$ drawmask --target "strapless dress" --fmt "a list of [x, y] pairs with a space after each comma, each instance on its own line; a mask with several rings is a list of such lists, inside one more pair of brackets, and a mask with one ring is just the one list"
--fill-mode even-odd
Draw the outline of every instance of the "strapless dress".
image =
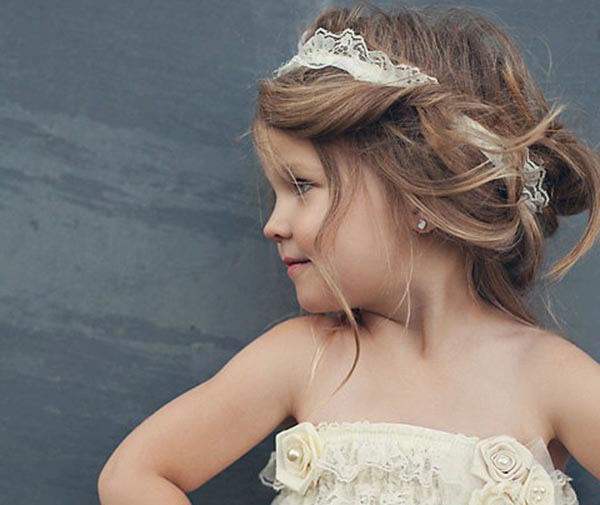
[[550, 454], [542, 437], [523, 443], [508, 435], [499, 435], [483, 438], [402, 423], [360, 421], [311, 423], [306, 421], [275, 434], [275, 446], [266, 465], [259, 473], [260, 482], [278, 491], [270, 505], [535, 505], [578, 505], [578, 499], [571, 484], [572, 478], [554, 466]]

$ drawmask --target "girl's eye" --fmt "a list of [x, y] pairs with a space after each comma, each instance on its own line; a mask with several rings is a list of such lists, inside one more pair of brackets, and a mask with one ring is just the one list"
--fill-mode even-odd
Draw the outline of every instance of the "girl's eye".
[[297, 188], [301, 188], [304, 186], [312, 186], [314, 185], [310, 182], [306, 180], [302, 179], [296, 179], [296, 183], [293, 182], [291, 183], [294, 188], [296, 188], [296, 192], [299, 194], [303, 194], [307, 192], [308, 191], [301, 191], [303, 190], [298, 191]]

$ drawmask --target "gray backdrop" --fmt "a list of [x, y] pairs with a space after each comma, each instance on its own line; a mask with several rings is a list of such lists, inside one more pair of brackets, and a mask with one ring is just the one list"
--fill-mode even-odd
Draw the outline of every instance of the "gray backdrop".
[[[230, 1], [152, 0], [2, 0], [0, 20], [0, 215], [1, 309], [0, 398], [0, 503], [33, 505], [98, 503], [96, 485], [99, 472], [111, 452], [132, 429], [169, 400], [212, 376], [237, 352], [274, 321], [295, 315], [297, 308], [294, 292], [273, 245], [265, 240], [256, 184], [257, 164], [248, 141], [234, 140], [250, 125], [256, 80], [293, 55], [300, 27], [330, 2], [275, 0]], [[561, 97], [570, 104], [564, 119], [592, 144], [599, 143], [600, 5], [596, 0], [507, 0], [463, 2], [486, 11], [509, 26], [550, 99]], [[600, 255], [598, 246], [551, 292], [572, 339], [600, 362], [600, 345], [597, 320]], [[274, 434], [190, 496], [194, 504], [267, 504], [275, 494], [256, 477], [274, 446]], [[586, 215], [563, 220], [557, 237], [548, 242], [548, 261], [560, 257], [580, 234]], [[600, 484], [572, 459], [567, 468], [583, 504], [599, 504]]]

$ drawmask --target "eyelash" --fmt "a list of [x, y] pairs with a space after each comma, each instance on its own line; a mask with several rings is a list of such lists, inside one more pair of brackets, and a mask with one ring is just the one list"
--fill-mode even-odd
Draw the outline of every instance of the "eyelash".
[[[308, 180], [296, 178], [297, 185], [293, 182], [295, 181], [290, 181], [288, 182], [289, 186], [292, 186], [293, 188], [294, 193], [299, 196], [303, 196], [308, 190], [306, 191], [298, 190], [298, 187], [301, 187], [305, 185], [313, 186], [314, 188], [314, 183], [308, 181]], [[276, 199], [276, 194], [272, 187], [270, 191], [272, 197]]]
[[[293, 182], [289, 183], [297, 190], [297, 186], [300, 187], [304, 185], [314, 186], [315, 185], [307, 180], [301, 179], [296, 179], [297, 185]], [[304, 191], [304, 192], [300, 190], [300, 192], [296, 191], [297, 194], [304, 194], [308, 191]]]

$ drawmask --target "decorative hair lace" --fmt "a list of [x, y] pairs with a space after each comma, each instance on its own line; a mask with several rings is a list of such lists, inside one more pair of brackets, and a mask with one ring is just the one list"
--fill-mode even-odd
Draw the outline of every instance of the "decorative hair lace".
[[[307, 41], [308, 30], [303, 33], [298, 43], [296, 55], [272, 72], [278, 77], [301, 67], [319, 69], [329, 66], [338, 68], [347, 72], [357, 80], [405, 88], [426, 84], [438, 84], [437, 78], [425, 74], [417, 67], [404, 64], [394, 65], [386, 53], [375, 50], [369, 50], [363, 37], [355, 33], [351, 28], [347, 28], [340, 33], [333, 33], [320, 26]], [[526, 162], [522, 172], [525, 182], [521, 200], [533, 213], [540, 213], [549, 204], [550, 198], [542, 186], [546, 171], [541, 165], [532, 161], [526, 147]], [[493, 161], [489, 154], [482, 150], [486, 156]], [[477, 125], [488, 133], [483, 126]]]
[[[525, 181], [520, 201], [524, 203], [533, 212], [542, 212], [543, 208], [549, 204], [550, 198], [548, 194], [542, 185], [546, 174], [546, 171], [541, 161], [537, 163], [532, 160], [530, 156], [530, 151], [526, 147], [526, 161], [522, 169], [522, 173]], [[477, 139], [475, 143], [479, 147], [481, 151], [494, 165], [498, 165], [502, 163], [502, 156], [488, 151], [488, 149], [498, 149], [499, 147], [477, 136], [478, 131], [492, 138], [498, 137], [478, 122], [473, 120], [467, 116], [462, 116], [459, 123], [461, 128], [467, 129], [471, 128], [476, 134], [472, 137]]]
[[358, 80], [401, 87], [410, 87], [424, 82], [437, 83], [437, 79], [420, 72], [419, 68], [402, 64], [394, 66], [386, 53], [379, 51], [369, 51], [361, 35], [355, 34], [353, 30], [349, 28], [338, 34], [330, 32], [320, 26], [308, 41], [304, 42], [307, 32], [302, 35], [298, 45], [298, 53], [289, 61], [274, 71], [277, 77], [300, 67], [319, 69], [330, 66], [344, 70]]

